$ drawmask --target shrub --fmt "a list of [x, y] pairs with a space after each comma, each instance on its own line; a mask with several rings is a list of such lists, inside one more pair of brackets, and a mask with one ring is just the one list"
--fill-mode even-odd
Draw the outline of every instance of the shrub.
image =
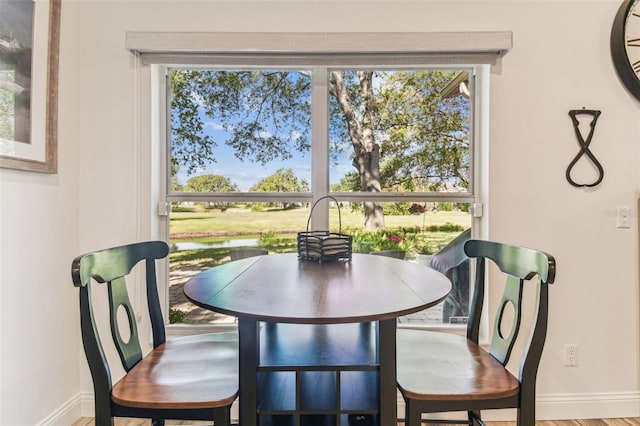
[[193, 206], [192, 206], [173, 204], [171, 207], [171, 211], [175, 213], [181, 212], [190, 213], [195, 211], [195, 207]]
[[184, 321], [185, 312], [182, 311], [177, 309], [170, 309], [169, 312], [169, 322], [172, 324], [181, 323], [185, 322]]
[[355, 231], [353, 234], [353, 251], [357, 252], [368, 253], [373, 251], [388, 250], [396, 250], [413, 251], [416, 240], [416, 233], [414, 228], [408, 229], [383, 229], [375, 231]]
[[461, 232], [465, 230], [465, 227], [455, 224], [448, 222], [445, 223], [440, 225], [429, 225], [426, 229], [427, 231], [432, 232]]
[[276, 245], [280, 243], [280, 240], [277, 233], [272, 231], [265, 231], [260, 234], [259, 241], [260, 245], [263, 246]]
[[417, 203], [413, 203], [409, 208], [409, 213], [414, 214], [419, 214], [423, 213], [427, 210], [426, 207], [421, 205]]
[[349, 232], [353, 238], [353, 251], [360, 253], [369, 253], [373, 251], [386, 250], [403, 250], [408, 253], [430, 254], [434, 254], [448, 242], [453, 237], [449, 234], [461, 232], [467, 228], [451, 223], [446, 223], [439, 225], [433, 225], [429, 226], [426, 233], [417, 226], [405, 228], [389, 229], [384, 229], [373, 231], [356, 230]]
[[268, 203], [251, 203], [250, 207], [250, 211], [255, 212], [261, 212], [265, 210], [268, 206]]
[[410, 204], [405, 202], [400, 202], [396, 203], [383, 203], [383, 211], [384, 215], [398, 216], [407, 214], [410, 208]]

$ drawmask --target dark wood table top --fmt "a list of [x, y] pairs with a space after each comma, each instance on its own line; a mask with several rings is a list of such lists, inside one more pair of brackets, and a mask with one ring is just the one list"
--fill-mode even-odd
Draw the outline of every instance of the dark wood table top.
[[390, 319], [416, 312], [435, 305], [446, 298], [451, 289], [451, 283], [445, 276], [436, 271], [419, 264], [397, 259], [363, 254], [353, 254], [352, 260], [319, 264], [314, 262], [298, 260], [296, 253], [253, 257], [231, 262], [205, 270], [193, 277], [185, 284], [184, 291], [187, 298], [197, 305], [216, 312], [239, 317], [247, 317], [262, 321], [309, 324], [363, 322]]

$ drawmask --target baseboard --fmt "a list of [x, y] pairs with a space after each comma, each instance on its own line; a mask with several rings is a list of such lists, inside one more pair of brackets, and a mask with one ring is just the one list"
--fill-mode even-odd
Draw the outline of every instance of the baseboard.
[[539, 395], [537, 401], [538, 419], [545, 420], [580, 419], [607, 418], [634, 417], [640, 417], [640, 392], [634, 391], [632, 392], [619, 392], [588, 394], [553, 394]]
[[[538, 395], [536, 402], [536, 420], [594, 419], [605, 418], [640, 417], [640, 392], [619, 392], [617, 393], [582, 394], [556, 394]], [[516, 409], [511, 410], [491, 410], [483, 412], [483, 419], [493, 421], [516, 421]], [[398, 417], [403, 417], [405, 408], [403, 399], [399, 395], [398, 404]], [[453, 417], [449, 415], [433, 416], [433, 418], [451, 418], [462, 417], [454, 414]]]
[[86, 407], [90, 407], [91, 415], [93, 415], [93, 392], [86, 392], [77, 394], [62, 405], [43, 420], [36, 425], [39, 426], [69, 426], [85, 414]]
[[[582, 394], [553, 394], [539, 395], [537, 399], [537, 420], [589, 419], [600, 418], [640, 417], [640, 392], [620, 392], [616, 393]], [[82, 392], [77, 394], [57, 409], [46, 418], [37, 424], [37, 426], [67, 426], [73, 423], [81, 417], [94, 417], [93, 392]], [[516, 416], [515, 410], [491, 410], [483, 413], [483, 418], [487, 420], [502, 421], [514, 421]], [[398, 399], [398, 417], [404, 417], [404, 401], [399, 394]], [[237, 400], [232, 408], [232, 418], [237, 418]]]
[[[83, 392], [76, 395], [73, 399], [58, 410], [44, 421], [38, 424], [38, 426], [68, 426], [82, 417], [95, 417], [94, 395], [93, 392]], [[236, 400], [233, 404], [231, 410], [231, 419], [237, 421], [239, 412], [238, 401]]]

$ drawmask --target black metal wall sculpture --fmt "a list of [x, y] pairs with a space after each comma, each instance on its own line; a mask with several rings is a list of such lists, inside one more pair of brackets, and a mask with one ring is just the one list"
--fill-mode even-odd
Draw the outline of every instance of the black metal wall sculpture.
[[[593, 187], [599, 184], [603, 179], [604, 175], [604, 171], [602, 166], [593, 154], [589, 149], [590, 144], [593, 136], [596, 123], [601, 113], [599, 110], [588, 110], [583, 107], [581, 110], [570, 110], [569, 114], [572, 120], [574, 128], [580, 147], [580, 151], [571, 162], [567, 168], [566, 173], [566, 178], [571, 185], [578, 187]], [[571, 171], [580, 158], [585, 155], [586, 155], [597, 169], [598, 173], [598, 177], [593, 183], [578, 183], [573, 180], [571, 176]], [[581, 133], [579, 127], [580, 123], [578, 119], [577, 115], [587, 115], [592, 116], [591, 122], [589, 123], [590, 129], [586, 141]]]

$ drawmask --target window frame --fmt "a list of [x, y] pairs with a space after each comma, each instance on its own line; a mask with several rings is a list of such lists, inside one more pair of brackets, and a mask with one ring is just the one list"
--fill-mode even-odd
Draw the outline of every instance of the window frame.
[[[236, 60], [228, 53], [213, 55], [205, 49], [187, 48], [187, 53], [165, 47], [156, 47], [146, 50], [141, 46], [153, 39], [153, 44], [163, 45], [165, 38], [158, 38], [156, 33], [138, 33], [135, 44], [127, 33], [127, 48], [136, 55], [136, 79], [141, 80], [142, 68], [150, 69], [151, 92], [149, 96], [151, 154], [151, 176], [152, 202], [157, 200], [157, 207], [152, 205], [151, 233], [165, 240], [169, 240], [169, 202], [186, 199], [192, 201], [202, 200], [267, 201], [302, 201], [311, 202], [325, 195], [330, 195], [341, 201], [379, 201], [383, 202], [432, 201], [471, 202], [472, 234], [474, 238], [484, 238], [488, 233], [488, 211], [489, 87], [491, 68], [511, 47], [511, 33], [499, 33], [499, 39], [509, 38], [509, 42], [498, 49], [483, 49], [481, 55], [451, 55], [436, 47], [428, 48], [416, 56], [429, 59], [417, 62], [414, 55], [408, 55], [412, 59], [402, 63], [399, 59], [408, 56], [401, 54], [389, 55], [389, 52], [370, 52], [357, 58], [359, 61], [379, 57], [395, 57], [397, 66], [386, 64], [385, 68], [472, 68], [472, 91], [474, 95], [472, 103], [472, 182], [469, 193], [337, 193], [329, 191], [328, 165], [324, 174], [312, 172], [311, 193], [270, 194], [266, 193], [213, 194], [171, 193], [167, 191], [170, 178], [167, 172], [170, 128], [166, 74], [167, 66], [175, 66], [185, 58], [190, 58], [183, 66], [192, 68], [194, 56], [200, 66], [222, 58], [228, 61], [227, 67], [235, 67]], [[308, 68], [310, 67], [287, 62], [299, 62], [301, 55], [294, 52], [289, 54], [281, 52], [271, 56], [263, 53], [258, 55], [247, 55], [251, 58], [270, 58], [270, 68], [278, 64], [278, 68]], [[226, 325], [185, 325], [167, 324], [169, 335], [201, 333], [212, 327], [217, 330], [230, 327]], [[165, 272], [158, 279], [161, 300], [165, 308], [165, 321], [168, 322], [169, 262], [165, 263]], [[314, 68], [331, 69], [345, 66], [332, 64], [331, 58], [350, 58], [354, 56], [344, 51], [337, 56], [326, 53], [313, 56], [327, 61], [326, 66], [312, 67], [313, 75], [326, 81], [326, 72], [323, 76]], [[312, 163], [320, 160], [328, 164], [328, 149], [324, 149], [317, 143], [312, 143]], [[319, 229], [328, 225], [328, 212], [324, 215], [314, 215], [313, 227]], [[323, 124], [316, 111], [312, 111], [312, 125], [328, 129], [327, 119]], [[320, 102], [315, 97], [321, 96], [328, 106], [328, 86], [325, 93], [312, 92], [312, 103]], [[419, 326], [422, 328], [449, 328], [460, 331], [461, 327], [444, 324]], [[357, 39], [362, 38], [363, 34], [355, 33], [345, 35]], [[326, 184], [326, 192], [318, 192], [319, 184]], [[474, 33], [464, 33], [472, 39], [478, 39]], [[142, 105], [142, 101], [136, 101], [138, 114]], [[139, 90], [138, 97], [148, 95], [143, 90]], [[264, 69], [267, 65], [260, 63], [254, 67]], [[240, 49], [235, 51], [247, 57], [246, 52]], [[158, 57], [157, 52], [169, 52]], [[312, 129], [312, 141], [317, 136]], [[370, 61], [368, 67], [379, 69], [384, 66], [371, 67]], [[145, 58], [145, 52], [154, 54]], [[207, 34], [205, 38], [209, 39], [212, 34]], [[449, 64], [444, 59], [453, 60]]]
[[[470, 185], [468, 191], [460, 193], [454, 192], [331, 192], [329, 181], [329, 132], [328, 113], [329, 95], [328, 82], [330, 70], [337, 68], [332, 66], [292, 67], [288, 65], [279, 64], [268, 68], [272, 70], [292, 70], [309, 69], [312, 75], [311, 164], [311, 190], [307, 192], [273, 193], [265, 192], [225, 192], [221, 193], [205, 192], [175, 192], [171, 190], [170, 160], [171, 152], [171, 112], [169, 106], [171, 101], [169, 75], [170, 70], [182, 68], [208, 68], [220, 70], [254, 70], [265, 69], [261, 66], [242, 67], [224, 66], [196, 67], [163, 65], [165, 102], [165, 166], [162, 191], [168, 203], [205, 201], [216, 202], [303, 202], [312, 204], [319, 199], [329, 195], [338, 201], [351, 202], [362, 202], [366, 201], [383, 202], [455, 202], [477, 204], [475, 193], [476, 181], [475, 165], [476, 151], [476, 100], [477, 96], [475, 80], [478, 66], [427, 65], [417, 66], [399, 65], [394, 67], [387, 65], [380, 67], [373, 66], [341, 68], [345, 69], [388, 70], [464, 69], [469, 72], [471, 100]], [[325, 204], [325, 209], [312, 217], [311, 226], [315, 229], [325, 229], [328, 225], [328, 210]]]

